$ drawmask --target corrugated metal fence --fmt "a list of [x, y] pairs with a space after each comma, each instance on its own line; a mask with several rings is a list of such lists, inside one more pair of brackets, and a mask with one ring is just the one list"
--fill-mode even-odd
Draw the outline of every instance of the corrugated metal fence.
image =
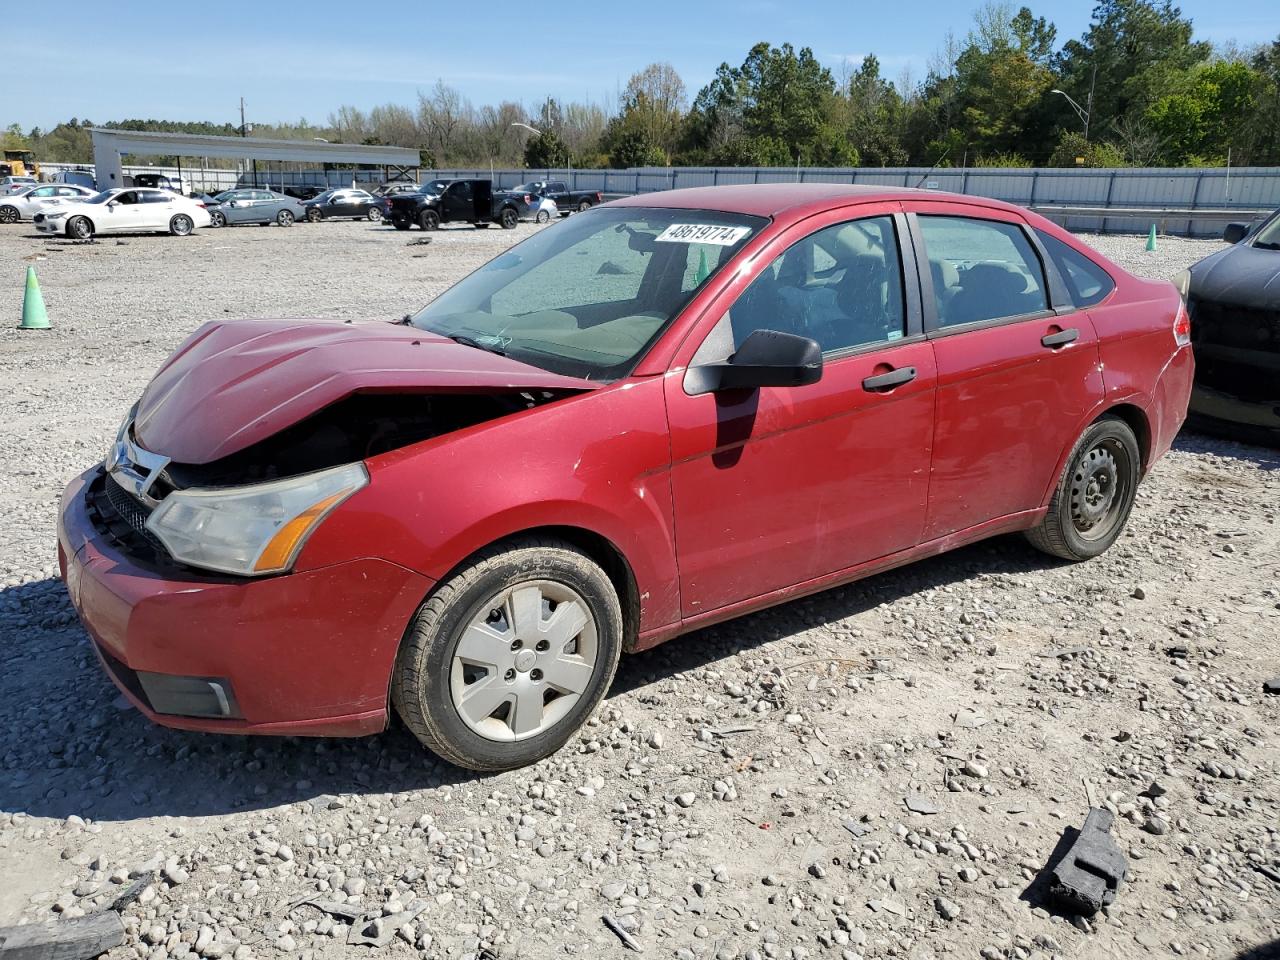
[[[453, 168], [421, 171], [420, 179], [463, 177], [493, 178], [500, 187], [538, 179], [567, 179], [574, 190], [596, 190], [610, 194], [632, 194], [686, 187], [769, 182], [818, 182], [925, 188], [1000, 199], [1038, 210], [1072, 229], [1145, 232], [1153, 222], [1163, 231], [1207, 235], [1219, 233], [1227, 219], [1248, 220], [1280, 206], [1280, 168], [1125, 168], [1103, 169], [1041, 168], [793, 168], [675, 167], [603, 170]], [[282, 185], [375, 186], [383, 174], [378, 170], [336, 171], [285, 169], [289, 165], [260, 163], [257, 185], [279, 189]], [[184, 188], [211, 192], [254, 183], [251, 172], [185, 166], [180, 170]], [[177, 167], [128, 166], [126, 175], [149, 172], [177, 177]], [[46, 173], [74, 165], [44, 164]]]

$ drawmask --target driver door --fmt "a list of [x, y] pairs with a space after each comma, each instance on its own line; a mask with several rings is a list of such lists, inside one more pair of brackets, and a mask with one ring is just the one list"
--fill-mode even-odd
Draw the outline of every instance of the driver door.
[[451, 185], [446, 192], [442, 201], [442, 219], [446, 221], [459, 221], [468, 222], [475, 219], [472, 186], [470, 182], [460, 181]]
[[672, 482], [683, 617], [692, 618], [890, 555], [920, 542], [926, 514], [936, 379], [932, 348], [923, 335], [915, 265], [904, 217], [894, 203], [829, 213], [794, 226], [757, 259], [764, 264], [745, 288], [735, 284], [709, 310], [700, 333], [677, 359], [691, 366], [727, 359], [755, 329], [771, 329], [813, 338], [823, 350], [824, 368], [819, 382], [800, 387], [770, 387], [690, 396], [680, 372], [666, 377], [666, 394], [672, 446]]
[[140, 230], [143, 218], [142, 206], [136, 190], [126, 190], [114, 197], [107, 205], [103, 215], [96, 218], [95, 229], [99, 232], [125, 232]]

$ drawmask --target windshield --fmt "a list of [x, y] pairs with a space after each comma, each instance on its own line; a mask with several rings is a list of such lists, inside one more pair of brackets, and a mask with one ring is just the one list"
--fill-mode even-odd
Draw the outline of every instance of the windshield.
[[768, 222], [762, 218], [714, 211], [600, 207], [538, 233], [494, 259], [445, 292], [411, 319], [412, 325], [558, 373], [595, 380], [611, 380], [626, 375], [646, 349], [687, 304], [702, 285]]
[[226, 190], [214, 195], [214, 199], [219, 202], [224, 202], [232, 198], [236, 191], [232, 190]]
[[334, 195], [335, 191], [330, 190], [320, 194], [313, 198], [312, 199], [316, 201], [327, 200]]
[[1278, 213], [1262, 226], [1253, 242], [1253, 247], [1258, 248], [1276, 250], [1280, 250], [1280, 213]]

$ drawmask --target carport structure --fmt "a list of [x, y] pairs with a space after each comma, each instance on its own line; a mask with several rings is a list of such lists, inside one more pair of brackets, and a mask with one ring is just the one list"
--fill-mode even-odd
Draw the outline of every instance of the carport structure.
[[393, 172], [403, 178], [419, 168], [420, 158], [417, 149], [399, 147], [336, 143], [314, 140], [291, 140], [152, 132], [91, 128], [97, 184], [102, 190], [123, 186], [122, 154], [274, 161], [319, 164], [351, 164], [364, 167], [381, 167], [385, 173]]

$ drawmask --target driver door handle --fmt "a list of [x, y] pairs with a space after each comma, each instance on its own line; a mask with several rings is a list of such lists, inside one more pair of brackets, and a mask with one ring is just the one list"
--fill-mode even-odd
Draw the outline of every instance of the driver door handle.
[[865, 378], [862, 382], [863, 389], [872, 392], [890, 389], [913, 381], [917, 375], [917, 369], [913, 366], [899, 368], [882, 374]]
[[1045, 335], [1041, 339], [1042, 346], [1049, 348], [1056, 348], [1065, 346], [1075, 341], [1079, 338], [1079, 330], [1076, 328], [1069, 328], [1055, 333]]

